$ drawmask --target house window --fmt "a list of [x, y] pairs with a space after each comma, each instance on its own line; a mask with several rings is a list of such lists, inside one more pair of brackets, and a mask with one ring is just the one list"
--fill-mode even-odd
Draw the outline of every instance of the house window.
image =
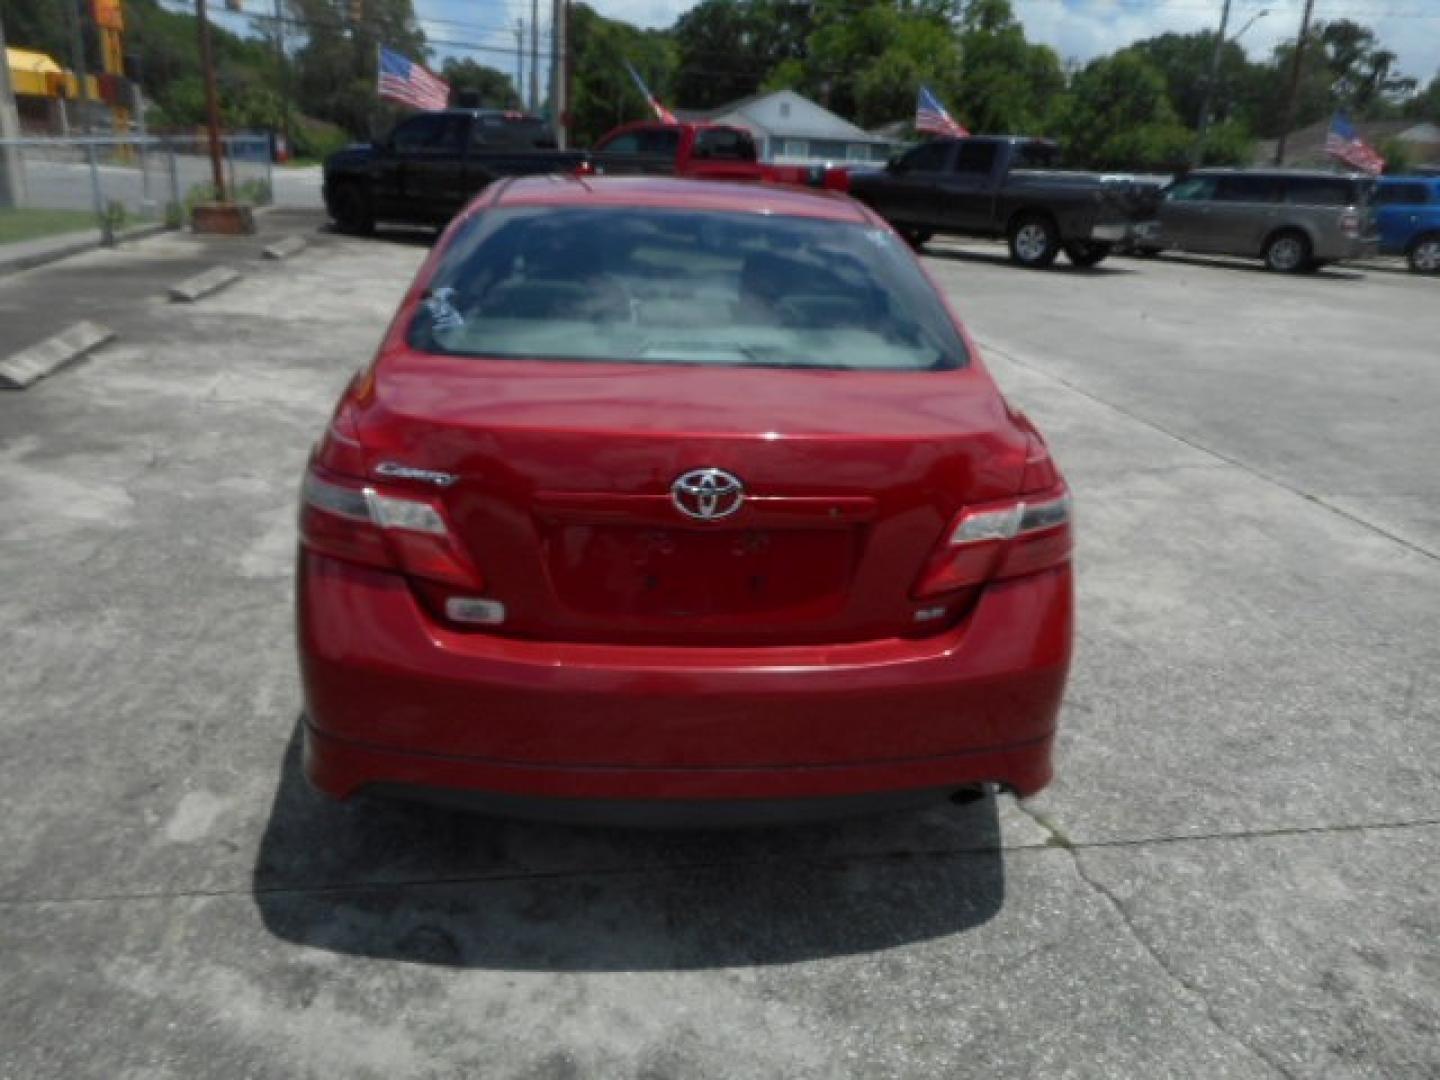
[[783, 141], [783, 154], [787, 157], [795, 157], [804, 158], [809, 156], [810, 148], [807, 140], [787, 139]]
[[788, 118], [790, 115], [790, 102], [781, 102], [779, 105], [779, 113], [782, 118]]
[[846, 145], [846, 158], [850, 161], [866, 161], [870, 159], [870, 148], [868, 144], [851, 143]]

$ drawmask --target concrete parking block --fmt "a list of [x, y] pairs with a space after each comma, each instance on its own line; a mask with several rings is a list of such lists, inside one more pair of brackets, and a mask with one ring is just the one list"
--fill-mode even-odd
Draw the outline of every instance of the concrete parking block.
[[304, 237], [292, 235], [283, 238], [263, 249], [263, 256], [268, 259], [275, 260], [281, 260], [297, 254], [307, 246], [307, 242]]
[[218, 266], [187, 279], [171, 287], [168, 292], [172, 300], [191, 302], [209, 295], [239, 280], [242, 275], [233, 268]]
[[89, 321], [82, 321], [73, 324], [59, 333], [12, 355], [0, 362], [0, 389], [24, 389], [54, 372], [64, 365], [93, 350], [113, 338], [114, 332], [106, 327]]

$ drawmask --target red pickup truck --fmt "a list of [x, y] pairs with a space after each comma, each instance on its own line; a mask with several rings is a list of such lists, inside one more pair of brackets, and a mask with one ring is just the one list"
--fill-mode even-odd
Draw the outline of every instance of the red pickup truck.
[[583, 174], [624, 175], [630, 174], [671, 175], [710, 179], [777, 183], [845, 190], [848, 177], [844, 170], [818, 165], [778, 165], [759, 162], [756, 146], [749, 132], [733, 126], [698, 122], [671, 124], [659, 122], [636, 122], [614, 129], [601, 138], [576, 170]]
[[542, 120], [525, 114], [492, 110], [453, 109], [407, 116], [390, 134], [369, 145], [356, 145], [331, 155], [324, 165], [324, 195], [328, 211], [343, 231], [367, 232], [379, 221], [443, 227], [474, 195], [498, 178], [542, 174], [668, 175], [789, 184], [846, 191], [848, 178], [843, 170], [819, 166], [776, 165], [759, 162], [753, 137], [744, 129], [718, 124], [641, 122], [624, 125], [604, 135], [593, 149], [556, 149]]

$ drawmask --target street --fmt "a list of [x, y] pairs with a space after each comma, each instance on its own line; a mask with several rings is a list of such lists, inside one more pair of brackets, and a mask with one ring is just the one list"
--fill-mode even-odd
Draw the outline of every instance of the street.
[[[968, 325], [1003, 390], [1046, 431], [1077, 499], [1079, 630], [1054, 783], [1043, 795], [788, 829], [716, 832], [590, 830], [495, 820], [423, 805], [319, 799], [299, 772], [292, 588], [296, 492], [308, 451], [343, 384], [369, 357], [428, 246], [423, 234], [352, 240], [323, 230], [318, 212], [262, 214], [262, 237], [232, 241], [171, 234], [0, 278], [0, 357], [86, 317], [116, 329], [117, 340], [23, 392], [0, 392], [0, 649], [0, 1077], [719, 1077], [1431, 1078], [1440, 1073], [1440, 481], [1436, 282], [1377, 266], [1280, 277], [1241, 260], [1113, 258], [1091, 272], [1017, 270], [997, 244], [933, 244], [925, 261]], [[189, 306], [166, 301], [165, 285], [219, 262], [245, 271], [239, 283]], [[260, 245], [296, 233], [310, 246], [286, 262], [261, 262]]]
[[[198, 152], [175, 154], [173, 186], [168, 154], [154, 152], [130, 164], [105, 164], [98, 167], [103, 206], [119, 203], [131, 215], [160, 220], [176, 186], [181, 203], [196, 186], [211, 183], [210, 159]], [[44, 160], [37, 151], [22, 151], [27, 194], [26, 207], [33, 208], [92, 211], [94, 206], [91, 171], [84, 161]], [[239, 160], [227, 164], [227, 183], [240, 185], [273, 177], [275, 203], [280, 206], [318, 209], [321, 205], [319, 168], [277, 168], [267, 173], [265, 161]]]

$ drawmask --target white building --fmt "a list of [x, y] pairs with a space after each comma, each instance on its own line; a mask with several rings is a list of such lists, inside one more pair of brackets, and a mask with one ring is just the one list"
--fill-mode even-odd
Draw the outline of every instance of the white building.
[[742, 128], [749, 131], [755, 140], [761, 160], [784, 163], [838, 163], [885, 162], [898, 146], [895, 141], [869, 133], [794, 91], [785, 90], [748, 97], [708, 110], [674, 110], [681, 120], [700, 120]]

